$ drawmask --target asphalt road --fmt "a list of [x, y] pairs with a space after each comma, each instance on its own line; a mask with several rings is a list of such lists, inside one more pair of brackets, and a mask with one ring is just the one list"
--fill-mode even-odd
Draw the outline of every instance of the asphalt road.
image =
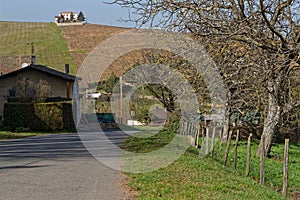
[[[122, 180], [120, 172], [104, 165], [92, 156], [91, 156], [82, 143], [77, 133], [75, 134], [56, 134], [44, 136], [12, 140], [0, 141], [0, 199], [7, 200], [66, 200], [99, 200], [111, 200], [126, 199], [130, 198], [128, 193], [122, 188], [121, 184]], [[123, 132], [109, 132], [104, 134], [109, 137], [111, 142], [120, 145], [126, 136]], [[106, 156], [110, 156], [110, 149], [105, 149], [107, 141], [103, 139], [101, 141], [103, 145], [99, 146], [99, 141], [92, 147], [100, 152], [105, 152]], [[114, 159], [120, 159], [120, 155], [114, 155]], [[90, 144], [94, 143], [91, 139]]]

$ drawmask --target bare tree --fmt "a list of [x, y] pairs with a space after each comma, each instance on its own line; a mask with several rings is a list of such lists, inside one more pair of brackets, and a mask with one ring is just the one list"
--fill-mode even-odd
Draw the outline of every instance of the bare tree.
[[46, 99], [51, 93], [51, 85], [45, 80], [39, 80], [38, 84], [37, 82], [36, 84], [34, 81], [27, 77], [24, 77], [16, 82], [15, 86], [14, 86], [17, 98], [20, 98], [21, 101], [26, 102], [32, 102], [30, 101], [39, 102], [44, 102]]
[[[253, 52], [247, 45], [237, 41], [228, 41], [215, 41], [209, 44], [203, 42], [207, 48], [211, 55], [211, 56], [219, 68], [227, 90], [226, 95], [227, 99], [227, 103], [225, 113], [225, 121], [223, 130], [225, 139], [228, 135], [230, 126], [230, 119], [233, 114], [239, 115], [234, 117], [243, 118], [245, 115], [254, 111], [258, 112], [259, 108], [260, 100], [258, 89], [256, 86], [255, 82], [258, 78], [259, 74], [255, 72], [256, 65], [253, 61], [259, 54], [258, 50]], [[243, 123], [244, 126], [248, 124]]]
[[133, 13], [134, 19], [128, 19], [136, 22], [138, 26], [148, 25], [162, 27], [166, 29], [184, 32], [191, 32], [195, 37], [205, 38], [207, 42], [216, 40], [221, 42], [230, 41], [239, 42], [249, 47], [251, 51], [258, 51], [260, 56], [253, 60], [253, 66], [256, 67], [260, 74], [260, 82], [265, 89], [267, 96], [266, 115], [264, 121], [264, 127], [262, 135], [265, 137], [265, 147], [260, 143], [257, 153], [263, 151], [267, 154], [270, 151], [273, 138], [283, 113], [288, 112], [295, 107], [300, 105], [299, 100], [282, 102], [282, 96], [286, 91], [286, 82], [296, 68], [299, 67], [300, 37], [300, 17], [299, 13], [300, 5], [300, 0], [217, 0], [213, 1], [205, 0], [200, 1], [196, 0], [184, 0], [180, 1], [160, 0], [151, 0], [147, 1], [141, 0], [132, 1], [126, 0], [116, 0], [111, 3], [120, 5], [129, 9]]
[[22, 101], [28, 101], [29, 99], [33, 99], [35, 96], [36, 95], [35, 84], [32, 80], [27, 77], [24, 77], [16, 82], [15, 86], [16, 92], [16, 96], [20, 98], [21, 98]]
[[[191, 65], [188, 61], [179, 56], [174, 54], [175, 53], [159, 50], [145, 49], [142, 55], [143, 59], [141, 60], [145, 63], [154, 64], [163, 64], [167, 66], [175, 69], [179, 71], [186, 79], [193, 88], [195, 93], [197, 93], [199, 100], [200, 104], [200, 112], [207, 113], [209, 109], [203, 106], [209, 104], [210, 100], [209, 93], [206, 87], [206, 85], [202, 76], [196, 69], [195, 67]], [[171, 113], [176, 111], [177, 107], [176, 105], [177, 101], [177, 97], [173, 94], [171, 90], [162, 85], [150, 84], [145, 87], [153, 96], [163, 104], [167, 111]], [[140, 63], [136, 63], [133, 67], [138, 64]]]
[[41, 102], [45, 102], [46, 98], [50, 96], [51, 92], [51, 85], [45, 80], [40, 79], [38, 83], [35, 87], [36, 93], [36, 100], [38, 103]]

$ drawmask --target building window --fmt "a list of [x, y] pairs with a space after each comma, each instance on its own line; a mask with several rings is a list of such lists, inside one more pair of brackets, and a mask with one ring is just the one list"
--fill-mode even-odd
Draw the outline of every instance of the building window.
[[13, 88], [9, 88], [7, 94], [8, 97], [16, 97], [16, 90]]

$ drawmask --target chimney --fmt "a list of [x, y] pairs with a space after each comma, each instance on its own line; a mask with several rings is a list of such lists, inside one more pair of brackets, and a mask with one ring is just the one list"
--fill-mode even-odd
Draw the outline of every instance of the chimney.
[[36, 61], [36, 60], [35, 56], [31, 56], [31, 64], [34, 65]]
[[69, 64], [65, 64], [65, 73], [68, 74], [69, 74]]

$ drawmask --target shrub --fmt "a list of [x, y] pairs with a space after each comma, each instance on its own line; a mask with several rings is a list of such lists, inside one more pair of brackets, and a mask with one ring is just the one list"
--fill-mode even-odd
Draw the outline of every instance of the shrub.
[[52, 103], [6, 103], [4, 106], [4, 126], [9, 129], [14, 130], [20, 129], [20, 127], [27, 128], [31, 130], [38, 131], [43, 131], [66, 130], [71, 130], [75, 128], [72, 112], [72, 104], [68, 102], [56, 102]]
[[20, 132], [21, 133], [28, 132], [32, 131], [28, 128], [20, 127], [17, 127], [15, 130], [15, 132]]

